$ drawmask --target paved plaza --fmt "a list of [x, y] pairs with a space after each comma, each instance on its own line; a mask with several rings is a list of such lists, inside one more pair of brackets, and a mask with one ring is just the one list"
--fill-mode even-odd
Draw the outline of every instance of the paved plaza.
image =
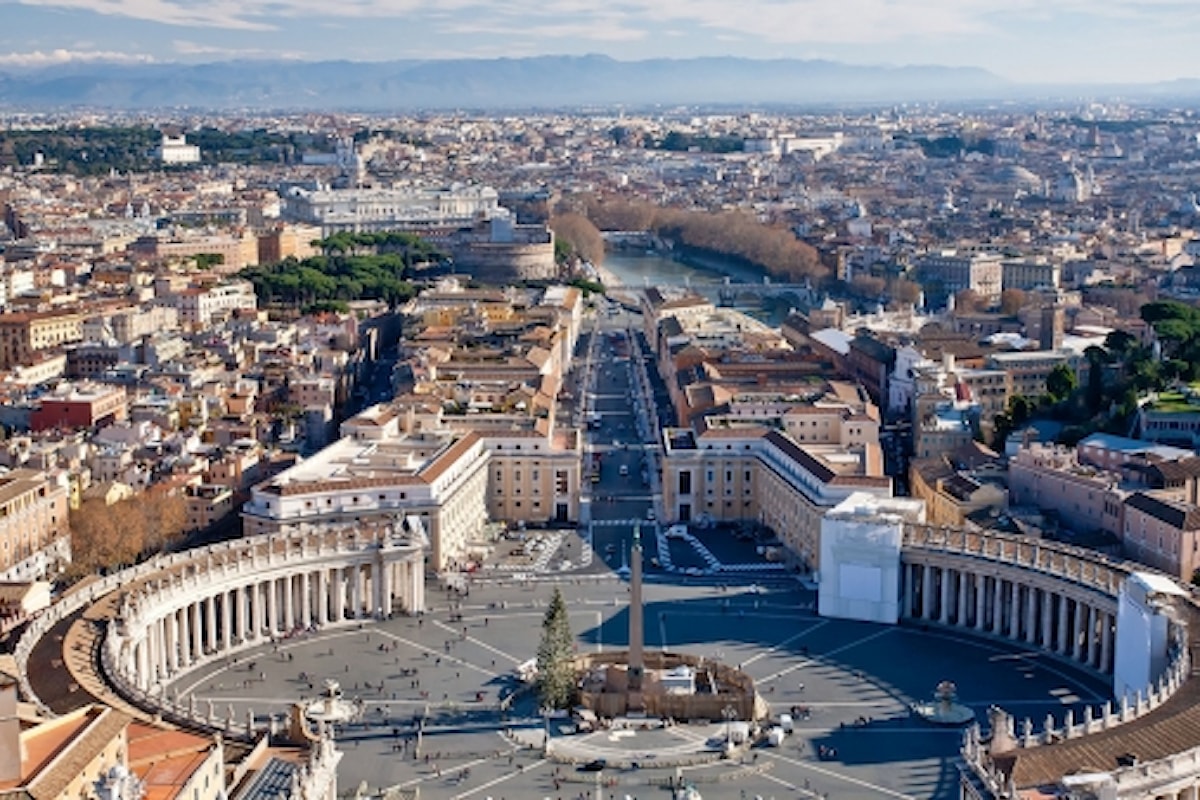
[[[677, 768], [613, 767], [594, 774], [542, 757], [543, 723], [529, 697], [519, 697], [503, 715], [498, 702], [518, 688], [513, 668], [535, 656], [543, 614], [554, 584], [563, 590], [580, 650], [624, 649], [627, 644], [627, 584], [611, 575], [548, 580], [475, 582], [465, 597], [429, 587], [430, 611], [419, 619], [403, 618], [314, 633], [242, 654], [235, 662], [212, 664], [183, 677], [171, 689], [224, 717], [230, 710], [241, 721], [251, 711], [261, 723], [284, 714], [290, 703], [318, 695], [326, 678], [339, 681], [348, 699], [359, 698], [364, 720], [337, 732], [342, 751], [340, 790], [351, 793], [358, 787], [420, 787], [420, 798], [670, 797], [663, 785]], [[935, 631], [819, 619], [813, 614], [814, 594], [787, 577], [692, 580], [656, 574], [646, 586], [646, 647], [717, 657], [749, 673], [776, 714], [800, 705], [809, 712], [781, 747], [752, 749], [742, 761], [715, 761], [683, 767], [681, 774], [707, 798], [867, 797], [949, 798], [957, 796], [957, 729], [938, 729], [910, 716], [910, 703], [929, 699], [938, 680], [955, 680], [961, 701], [975, 709], [980, 720], [991, 703], [1036, 721], [1072, 706], [1081, 719], [1083, 703], [1103, 703], [1106, 686], [1042, 654], [987, 639], [953, 638]], [[551, 721], [552, 751], [624, 764], [702, 750], [705, 742], [721, 735], [721, 725], [680, 725], [675, 728], [569, 734], [565, 721]], [[837, 752], [835, 757], [818, 758], [821, 747]]]

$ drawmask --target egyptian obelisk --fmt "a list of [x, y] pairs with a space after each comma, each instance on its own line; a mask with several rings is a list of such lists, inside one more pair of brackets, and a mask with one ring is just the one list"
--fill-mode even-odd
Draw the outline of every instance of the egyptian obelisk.
[[643, 710], [644, 706], [641, 696], [644, 670], [644, 660], [643, 643], [644, 637], [643, 620], [642, 573], [643, 553], [640, 538], [640, 527], [635, 524], [631, 557], [631, 576], [629, 618], [628, 685], [628, 710], [634, 712]]

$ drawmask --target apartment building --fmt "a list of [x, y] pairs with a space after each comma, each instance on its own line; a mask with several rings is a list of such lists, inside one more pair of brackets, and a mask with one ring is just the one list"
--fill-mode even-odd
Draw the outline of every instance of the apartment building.
[[73, 312], [25, 312], [0, 315], [0, 369], [10, 369], [17, 365], [33, 363], [41, 352], [82, 340], [83, 313]]
[[29, 469], [16, 469], [0, 476], [0, 582], [41, 580], [70, 560], [70, 533], [68, 519], [69, 494], [65, 479], [61, 481], [41, 471]]
[[252, 283], [239, 280], [208, 287], [192, 287], [173, 292], [165, 297], [164, 301], [177, 311], [180, 325], [192, 330], [201, 330], [211, 326], [215, 318], [222, 318], [238, 311], [254, 311], [257, 307], [257, 300]]

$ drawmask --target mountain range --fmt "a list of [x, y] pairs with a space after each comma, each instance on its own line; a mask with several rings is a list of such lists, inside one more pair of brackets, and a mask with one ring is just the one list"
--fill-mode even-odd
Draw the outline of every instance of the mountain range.
[[886, 102], [990, 97], [1005, 93], [1006, 81], [982, 69], [929, 66], [857, 66], [828, 61], [791, 59], [761, 60], [725, 57], [620, 61], [604, 56], [545, 56], [522, 58], [371, 62], [234, 61], [209, 63], [69, 64], [34, 69], [9, 67], [0, 70], [0, 105], [41, 108], [82, 107], [121, 109], [179, 108], [226, 110], [246, 108], [271, 109], [403, 110], [580, 108], [589, 106], [720, 105], [797, 105]]
[[245, 110], [356, 110], [360, 111], [475, 110], [679, 106], [812, 106], [886, 104], [914, 101], [1078, 100], [1082, 98], [1200, 98], [1200, 81], [1189, 79], [1156, 84], [1093, 86], [1020, 85], [979, 68], [934, 66], [862, 66], [822, 60], [783, 59], [763, 60], [727, 57], [625, 61], [594, 55], [487, 59], [405, 60], [382, 62], [329, 61], [317, 62], [253, 60], [204, 63], [75, 63], [36, 68], [0, 67], [0, 107], [49, 108]]

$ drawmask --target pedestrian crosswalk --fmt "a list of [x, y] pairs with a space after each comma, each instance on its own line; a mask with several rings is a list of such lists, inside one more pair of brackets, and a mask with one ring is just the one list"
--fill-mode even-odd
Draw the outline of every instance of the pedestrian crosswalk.
[[643, 528], [657, 525], [657, 523], [643, 518], [629, 518], [627, 519], [593, 519], [590, 524], [595, 527], [631, 527], [635, 525], [639, 525]]

